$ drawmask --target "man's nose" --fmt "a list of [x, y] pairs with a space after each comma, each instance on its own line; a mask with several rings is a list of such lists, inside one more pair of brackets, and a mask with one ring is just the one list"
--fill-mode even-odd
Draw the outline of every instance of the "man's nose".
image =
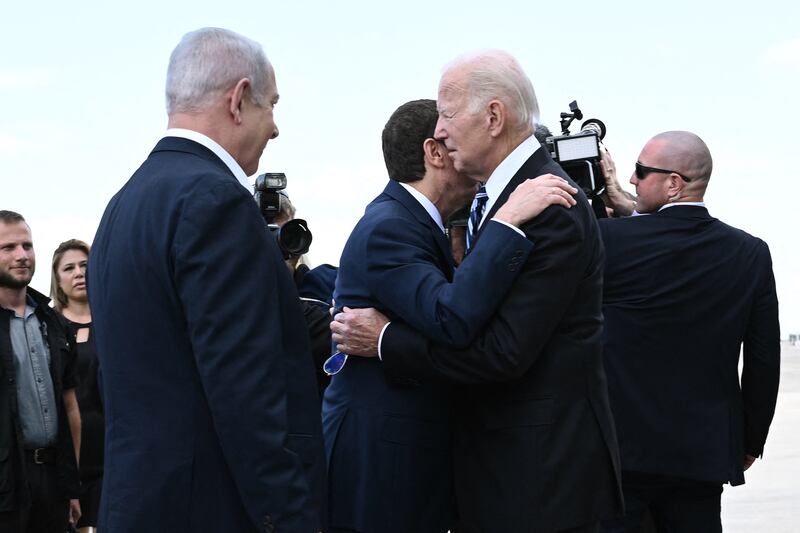
[[635, 172], [633, 172], [629, 180], [629, 183], [635, 186], [637, 185], [639, 181], [637, 177]]
[[271, 137], [271, 139], [273, 139], [277, 138], [279, 134], [279, 130], [277, 126], [278, 125], [274, 125], [274, 131]]
[[438, 140], [442, 140], [447, 137], [446, 130], [443, 125], [440, 117], [436, 124], [434, 134], [434, 138]]

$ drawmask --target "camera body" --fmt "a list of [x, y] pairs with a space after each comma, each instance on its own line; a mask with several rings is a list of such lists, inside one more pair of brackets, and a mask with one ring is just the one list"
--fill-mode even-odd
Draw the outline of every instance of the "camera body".
[[588, 119], [583, 123], [579, 132], [571, 136], [568, 128], [574, 119], [582, 120], [583, 116], [575, 100], [569, 104], [571, 113], [561, 113], [562, 135], [547, 137], [546, 146], [553, 158], [581, 188], [590, 200], [594, 199], [605, 191], [605, 183], [600, 164], [600, 140], [604, 138], [606, 131], [605, 125], [599, 119]]
[[287, 185], [287, 179], [285, 173], [265, 173], [257, 176], [254, 187], [254, 197], [267, 224], [274, 224], [274, 221], [280, 213], [281, 197], [280, 191], [284, 190]]
[[257, 176], [254, 187], [254, 198], [262, 215], [275, 239], [285, 259], [297, 257], [309, 251], [312, 240], [312, 234], [305, 220], [301, 219], [291, 219], [280, 225], [275, 222], [281, 211], [281, 204], [289, 199], [282, 191], [286, 188], [287, 180], [285, 173], [265, 173]]

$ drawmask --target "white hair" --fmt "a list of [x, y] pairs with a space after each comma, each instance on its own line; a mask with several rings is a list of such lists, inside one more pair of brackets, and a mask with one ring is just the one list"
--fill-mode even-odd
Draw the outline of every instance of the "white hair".
[[539, 107], [533, 85], [515, 58], [506, 51], [490, 49], [470, 53], [460, 56], [447, 65], [444, 70], [445, 73], [457, 67], [466, 69], [468, 104], [471, 112], [477, 112], [493, 99], [499, 99], [509, 108], [511, 115], [518, 121], [517, 125], [520, 129], [532, 131], [539, 120]]
[[232, 31], [219, 28], [202, 28], [184, 35], [171, 54], [167, 73], [166, 92], [166, 105], [168, 114], [186, 112], [196, 112], [206, 110], [217, 97], [234, 86], [239, 80], [246, 78], [250, 80], [252, 101], [258, 105], [263, 105], [272, 72], [272, 68], [260, 44]]

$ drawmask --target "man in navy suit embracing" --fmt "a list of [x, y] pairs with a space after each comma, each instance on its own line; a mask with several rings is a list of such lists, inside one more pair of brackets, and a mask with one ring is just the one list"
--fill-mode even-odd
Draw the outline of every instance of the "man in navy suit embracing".
[[[464, 349], [431, 336], [426, 325], [402, 316], [383, 317], [369, 308], [340, 313], [332, 323], [333, 339], [349, 354], [380, 358], [367, 360], [390, 381], [414, 381], [435, 387], [448, 382], [453, 389], [452, 448], [459, 533], [594, 533], [602, 519], [618, 515], [622, 506], [618, 475], [618, 452], [602, 363], [602, 276], [604, 252], [597, 223], [585, 195], [578, 189], [571, 208], [553, 204], [517, 227], [523, 235], [508, 231], [534, 250], [512, 263], [517, 275], [508, 289], [497, 291], [494, 271], [483, 269], [487, 279], [468, 286], [463, 296], [490, 318]], [[519, 186], [532, 176], [555, 175], [575, 185], [533, 136], [539, 108], [533, 85], [516, 59], [505, 51], [487, 50], [460, 57], [447, 66], [440, 81], [437, 105], [439, 114], [434, 131], [435, 142], [445, 150], [457, 172], [485, 184], [473, 202], [470, 251], [457, 276], [474, 255], [493, 242], [497, 215], [508, 207]], [[398, 440], [409, 433], [395, 430], [384, 434]]]
[[266, 143], [278, 135], [272, 112], [279, 99], [274, 71], [259, 44], [225, 29], [205, 28], [186, 34], [170, 56], [166, 91], [169, 128], [148, 158], [108, 204], [94, 241], [89, 272], [90, 298], [103, 379], [106, 422], [106, 446], [100, 529], [119, 533], [220, 531], [308, 533], [322, 529], [323, 456], [317, 396], [308, 339], [296, 289], [252, 197], [247, 176], [255, 173]]
[[[712, 170], [712, 158], [707, 146], [697, 135], [683, 131], [669, 131], [653, 137], [642, 150], [630, 181], [636, 189], [636, 216], [602, 220], [600, 226], [607, 253], [604, 281], [603, 310], [605, 321], [604, 356], [620, 448], [627, 516], [603, 525], [606, 532], [638, 532], [644, 511], [649, 507], [660, 532], [720, 532], [720, 497], [723, 483], [744, 484], [744, 472], [762, 453], [775, 407], [778, 388], [780, 360], [778, 305], [769, 249], [765, 242], [712, 217], [703, 203]], [[616, 212], [630, 212], [631, 204], [613, 178], [613, 161], [605, 158], [609, 195]], [[743, 345], [743, 367], [740, 384], [737, 362]]]
[[[369, 206], [349, 238], [342, 254], [335, 292], [336, 306], [376, 307], [390, 316], [414, 325], [429, 338], [455, 345], [465, 345], [478, 334], [519, 274], [521, 265], [535, 247], [517, 227], [551, 205], [574, 206], [576, 189], [559, 176], [548, 175], [523, 182], [510, 201], [487, 222], [484, 237], [456, 270], [442, 221], [469, 201], [476, 191], [477, 182], [457, 172], [443, 144], [432, 138], [438, 117], [435, 100], [417, 100], [401, 105], [392, 115], [383, 130], [383, 153], [390, 179], [385, 189]], [[323, 411], [325, 442], [329, 460], [331, 531], [369, 533], [444, 533], [454, 524], [451, 452], [451, 388], [443, 384], [425, 383], [411, 379], [387, 380], [378, 360], [352, 357], [326, 390]], [[477, 286], [486, 290], [479, 298], [470, 291]]]

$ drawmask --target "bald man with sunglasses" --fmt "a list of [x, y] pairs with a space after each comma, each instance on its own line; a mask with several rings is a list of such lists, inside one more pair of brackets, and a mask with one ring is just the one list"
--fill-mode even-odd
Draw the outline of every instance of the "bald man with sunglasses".
[[[627, 516], [603, 524], [603, 532], [638, 532], [644, 512], [649, 508], [659, 530], [702, 533], [721, 531], [720, 498], [723, 483], [744, 484], [744, 472], [762, 453], [776, 404], [780, 362], [778, 306], [769, 248], [765, 242], [710, 216], [703, 200], [713, 168], [709, 149], [699, 136], [679, 130], [656, 135], [643, 148], [629, 182], [637, 188], [635, 198], [621, 190], [616, 180], [614, 162], [606, 155], [603, 160], [609, 201], [617, 215], [637, 214], [646, 215], [602, 220], [600, 226], [607, 253], [604, 281], [603, 312], [605, 319], [604, 358], [620, 447]], [[744, 365], [740, 381], [738, 366], [741, 346]]]

